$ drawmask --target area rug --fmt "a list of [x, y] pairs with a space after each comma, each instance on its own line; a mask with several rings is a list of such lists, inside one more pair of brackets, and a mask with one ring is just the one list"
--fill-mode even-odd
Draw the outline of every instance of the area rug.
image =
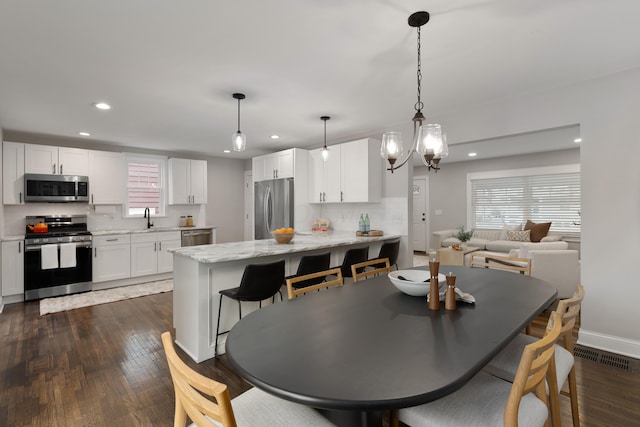
[[40, 300], [40, 315], [42, 315], [89, 306], [108, 303], [133, 298], [172, 291], [173, 289], [173, 279], [146, 283], [138, 285], [124, 286], [105, 290], [93, 291], [71, 295], [53, 298], [48, 298]]

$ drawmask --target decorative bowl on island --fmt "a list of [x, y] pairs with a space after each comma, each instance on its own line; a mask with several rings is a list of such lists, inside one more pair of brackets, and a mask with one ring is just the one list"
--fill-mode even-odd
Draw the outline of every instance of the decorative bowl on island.
[[[430, 285], [429, 281], [430, 277], [430, 273], [429, 270], [397, 270], [389, 273], [388, 276], [395, 287], [402, 292], [411, 296], [425, 296], [429, 293]], [[446, 276], [443, 274], [438, 274], [438, 279], [439, 285], [446, 283]]]
[[272, 234], [277, 243], [287, 244], [288, 243], [292, 240], [295, 234], [295, 230], [292, 228], [280, 228], [273, 231]]

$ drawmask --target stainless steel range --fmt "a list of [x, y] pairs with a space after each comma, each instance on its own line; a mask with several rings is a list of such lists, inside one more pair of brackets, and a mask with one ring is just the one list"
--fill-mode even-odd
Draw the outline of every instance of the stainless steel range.
[[49, 215], [47, 216], [26, 216], [27, 223], [25, 239], [25, 259], [24, 266], [25, 300], [31, 300], [92, 290], [92, 235], [87, 229], [87, 215], [73, 215], [69, 216]]

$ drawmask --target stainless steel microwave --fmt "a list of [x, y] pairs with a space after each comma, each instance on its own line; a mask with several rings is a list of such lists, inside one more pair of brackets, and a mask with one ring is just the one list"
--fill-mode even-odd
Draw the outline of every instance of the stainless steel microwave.
[[67, 175], [31, 174], [24, 174], [25, 196], [25, 202], [89, 202], [89, 181], [87, 176]]

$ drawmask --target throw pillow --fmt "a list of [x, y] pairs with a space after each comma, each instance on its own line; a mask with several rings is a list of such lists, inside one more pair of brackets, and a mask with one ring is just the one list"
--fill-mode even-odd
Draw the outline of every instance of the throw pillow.
[[548, 232], [552, 222], [544, 223], [540, 223], [536, 224], [528, 220], [525, 225], [524, 230], [531, 230], [530, 238], [532, 242], [540, 242], [541, 239], [546, 236]]
[[555, 234], [553, 235], [548, 235], [542, 238], [541, 241], [542, 242], [551, 242], [562, 241], [562, 237], [564, 236]]
[[508, 240], [508, 231], [518, 231], [522, 230], [522, 225], [520, 222], [519, 224], [513, 225], [504, 224], [503, 228], [499, 237], [499, 240]]
[[532, 241], [530, 239], [530, 230], [524, 230], [520, 231], [509, 231], [507, 232], [508, 238], [508, 240], [513, 241], [528, 242]]

